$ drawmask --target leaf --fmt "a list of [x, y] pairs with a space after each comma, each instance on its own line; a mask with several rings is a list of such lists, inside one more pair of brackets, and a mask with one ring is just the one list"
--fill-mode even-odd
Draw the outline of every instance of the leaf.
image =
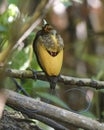
[[7, 28], [5, 26], [1, 25], [0, 26], [0, 32], [6, 32], [7, 30]]
[[66, 0], [61, 0], [61, 1], [64, 5], [65, 7], [72, 6], [72, 1]]
[[96, 116], [92, 113], [88, 111], [89, 112], [82, 112], [81, 114], [85, 116], [90, 117], [93, 119], [96, 119]]
[[64, 108], [69, 109], [69, 108], [62, 100], [55, 96], [50, 94], [41, 92], [37, 92], [38, 95], [49, 100], [46, 101], [50, 102], [48, 101], [52, 101], [52, 102], [57, 104], [58, 105], [59, 105]]
[[17, 69], [22, 69], [20, 70], [28, 68], [30, 64], [29, 60], [29, 56], [30, 52], [25, 50], [29, 49], [28, 50], [30, 49], [28, 45], [26, 48], [24, 48], [21, 50], [16, 49], [13, 54], [13, 58], [12, 56], [10, 63], [11, 61], [11, 66], [9, 67]]

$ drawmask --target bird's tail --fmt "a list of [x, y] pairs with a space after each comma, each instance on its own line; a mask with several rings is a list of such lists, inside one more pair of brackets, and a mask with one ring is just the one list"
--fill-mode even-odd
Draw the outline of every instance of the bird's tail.
[[59, 76], [52, 76], [48, 77], [48, 78], [50, 85], [50, 89], [54, 90], [56, 86], [57, 82], [59, 78]]

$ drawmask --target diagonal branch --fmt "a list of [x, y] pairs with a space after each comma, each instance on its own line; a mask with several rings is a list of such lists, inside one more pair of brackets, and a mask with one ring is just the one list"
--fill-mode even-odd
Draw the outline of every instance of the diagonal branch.
[[[21, 17], [15, 21], [13, 25], [12, 26], [11, 30], [10, 30], [12, 34], [12, 38], [10, 34], [9, 39], [9, 44], [7, 48], [0, 53], [0, 63], [5, 64], [7, 63], [5, 63], [9, 55], [11, 54], [12, 50], [13, 47], [17, 47], [19, 43], [20, 44], [21, 44], [23, 40], [27, 38], [29, 35], [36, 27], [40, 22], [43, 17], [44, 17], [47, 12], [49, 8], [52, 4], [53, 0], [43, 0], [45, 1], [41, 1], [37, 7], [34, 13], [31, 17], [29, 21], [24, 23], [21, 22]], [[27, 12], [28, 14], [28, 9]], [[16, 28], [16, 32], [15, 30]], [[24, 9], [24, 6], [23, 7]]]
[[104, 130], [104, 124], [100, 123], [99, 122], [87, 117], [71, 112], [55, 106], [44, 103], [40, 101], [38, 101], [34, 99], [24, 96], [9, 90], [6, 90], [6, 95], [8, 95], [7, 104], [8, 105], [12, 107], [13, 109], [15, 106], [15, 109], [22, 112], [23, 113], [27, 114], [27, 110], [28, 112], [31, 117], [31, 118], [35, 118], [36, 120], [35, 114], [41, 115], [45, 117], [49, 118], [55, 121], [61, 122], [70, 126], [70, 125], [75, 126], [79, 128], [82, 128], [88, 130]]
[[41, 21], [41, 19], [43, 19], [47, 12], [50, 7], [52, 6], [53, 0], [44, 0], [46, 1], [42, 1], [41, 4], [40, 3], [32, 17], [28, 23], [28, 25], [26, 22], [26, 26], [25, 24], [22, 31], [24, 32], [22, 32], [23, 34], [18, 40], [15, 47], [16, 47], [24, 41], [22, 40], [25, 40], [29, 35], [37, 26], [37, 24], [38, 26]]
[[[104, 81], [93, 80], [88, 78], [79, 78], [67, 76], [60, 75], [60, 79], [57, 81], [63, 83], [66, 85], [71, 85], [81, 87], [86, 87], [84, 86], [88, 87], [91, 87], [97, 89], [104, 89]], [[34, 76], [32, 72], [33, 71], [25, 70], [16, 70], [12, 69], [10, 70], [6, 70], [6, 75], [10, 77], [18, 78], [22, 79], [20, 78], [30, 78], [35, 79], [37, 77], [38, 80], [42, 80], [47, 81], [47, 79], [44, 73], [42, 72], [37, 72], [35, 78]]]

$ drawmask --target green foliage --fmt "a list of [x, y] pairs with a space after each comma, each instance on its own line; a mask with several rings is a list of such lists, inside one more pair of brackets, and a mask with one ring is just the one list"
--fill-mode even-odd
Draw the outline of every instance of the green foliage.
[[61, 0], [61, 2], [65, 5], [63, 6], [67, 7], [72, 5], [72, 1], [68, 0]]
[[[72, 6], [73, 3], [72, 0], [60, 0], [64, 5], [65, 7]], [[76, 0], [77, 3], [83, 3], [83, 0]]]
[[19, 1], [20, 0], [8, 0], [9, 5], [10, 4], [13, 4], [18, 5]]
[[52, 102], [66, 109], [69, 109], [69, 107], [59, 98], [53, 95], [49, 94], [50, 93], [37, 92], [38, 95], [46, 99], [47, 99], [47, 103], [48, 103]]
[[[85, 41], [76, 39], [68, 43], [70, 55], [72, 55], [70, 57], [66, 55], [65, 59], [66, 57], [67, 62], [71, 63], [71, 65], [66, 65], [64, 69], [64, 64], [63, 66], [63, 70], [65, 69], [68, 74], [72, 76], [85, 77], [89, 77], [100, 80], [104, 80], [104, 57], [98, 53], [96, 53], [97, 48], [96, 44], [98, 44], [99, 47], [99, 43], [97, 40], [96, 43], [92, 45], [91, 37], [89, 38], [85, 40]], [[15, 24], [16, 20], [18, 24], [18, 18], [21, 13], [22, 15], [21, 20], [22, 22], [26, 21], [25, 22], [29, 20], [30, 16], [28, 16], [28, 12], [24, 16], [23, 12], [20, 12], [19, 7], [20, 3], [22, 3], [22, 1], [16, 0], [8, 0], [8, 7], [6, 11], [4, 13], [0, 15], [0, 52], [6, 48], [7, 48], [8, 44], [12, 44], [7, 42], [11, 36], [15, 39], [13, 32], [17, 31], [19, 34], [18, 25], [13, 28], [11, 27]], [[13, 49], [13, 53], [9, 59], [8, 64], [8, 68], [15, 69], [24, 70], [28, 68], [31, 68], [36, 70], [40, 70], [40, 68], [36, 60], [35, 54], [33, 53], [32, 44], [34, 38], [36, 33], [32, 32], [27, 39], [25, 39], [21, 45], [15, 49]], [[50, 102], [66, 109], [68, 109], [68, 105], [56, 96], [52, 95], [48, 92], [49, 87], [49, 83], [47, 82], [40, 81], [36, 81], [32, 79], [28, 79], [22, 80], [24, 79], [20, 80], [17, 80], [33, 98], [40, 97], [38, 98], [43, 98]], [[5, 84], [6, 87], [11, 86], [10, 89], [16, 90], [16, 87], [15, 85], [10, 78], [7, 78]], [[72, 1], [70, 0], [60, 0], [64, 5], [65, 7], [72, 6]], [[80, 114], [96, 119], [96, 117], [93, 113], [88, 111], [89, 112], [83, 113]], [[97, 111], [101, 110], [98, 107], [100, 107], [99, 104], [98, 96], [92, 98], [96, 101], [92, 101], [94, 102], [99, 110], [97, 110]], [[77, 0], [77, 2], [82, 3], [82, 0]], [[104, 89], [99, 91], [100, 92], [104, 93]], [[80, 65], [80, 74], [78, 68]], [[18, 11], [14, 10], [15, 6]], [[78, 17], [78, 15], [76, 12], [76, 16]], [[83, 65], [84, 67], [84, 73], [83, 70]], [[104, 117], [104, 110], [103, 112], [102, 111]], [[10, 9], [10, 7], [11, 3], [12, 5]], [[77, 19], [76, 21], [72, 20], [76, 23]], [[84, 64], [80, 64], [80, 62], [82, 63]], [[39, 28], [40, 30], [40, 27], [36, 27]]]
[[[28, 49], [30, 48], [25, 48], [20, 51], [16, 49], [13, 55], [13, 58], [12, 56], [9, 62], [10, 64], [10, 68], [19, 69], [23, 67], [25, 68], [25, 64], [27, 63], [28, 65], [29, 60], [28, 62], [29, 58], [29, 52], [26, 53], [26, 49]], [[28, 51], [29, 51], [30, 50], [28, 50]], [[18, 59], [18, 60], [17, 61], [17, 59]], [[27, 67], [28, 67], [28, 66], [27, 65]]]
[[49, 89], [49, 84], [46, 82], [37, 80], [36, 82], [36, 80], [28, 79], [23, 81], [22, 85], [29, 94], [34, 98], [41, 97], [36, 93], [39, 92], [47, 92], [48, 87]]
[[11, 29], [13, 25], [13, 22], [18, 18], [19, 14], [19, 10], [16, 5], [12, 4], [8, 5], [8, 7], [6, 11], [2, 14], [1, 13], [0, 20], [0, 49], [2, 50], [8, 46], [8, 41], [13, 35]]
[[85, 116], [90, 117], [93, 119], [97, 119], [95, 115], [92, 113], [88, 111], [89, 112], [86, 112], [80, 113]]

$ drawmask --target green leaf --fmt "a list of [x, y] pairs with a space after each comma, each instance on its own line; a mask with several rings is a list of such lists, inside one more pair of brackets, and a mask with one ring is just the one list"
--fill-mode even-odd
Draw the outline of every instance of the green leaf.
[[7, 28], [5, 26], [1, 25], [0, 26], [0, 32], [6, 32], [7, 30]]
[[[10, 67], [12, 68], [24, 70], [29, 67], [30, 63], [29, 60], [29, 56], [30, 52], [29, 49], [30, 49], [28, 45], [26, 48], [24, 48], [21, 50], [16, 49], [13, 54], [13, 56], [10, 61], [11, 62]], [[28, 48], [28, 52], [27, 50]]]
[[89, 112], [82, 112], [81, 115], [82, 115], [93, 118], [94, 119], [96, 119], [96, 116], [92, 113], [88, 111]]
[[19, 1], [20, 0], [8, 0], [9, 5], [10, 4], [14, 4], [18, 5]]
[[50, 94], [41, 92], [37, 92], [38, 95], [49, 100], [46, 101], [50, 102], [48, 101], [52, 101], [52, 102], [57, 104], [58, 105], [59, 105], [64, 108], [69, 109], [69, 108], [62, 100], [55, 96]]
[[72, 1], [66, 0], [61, 0], [61, 1], [64, 5], [65, 7], [72, 6]]

